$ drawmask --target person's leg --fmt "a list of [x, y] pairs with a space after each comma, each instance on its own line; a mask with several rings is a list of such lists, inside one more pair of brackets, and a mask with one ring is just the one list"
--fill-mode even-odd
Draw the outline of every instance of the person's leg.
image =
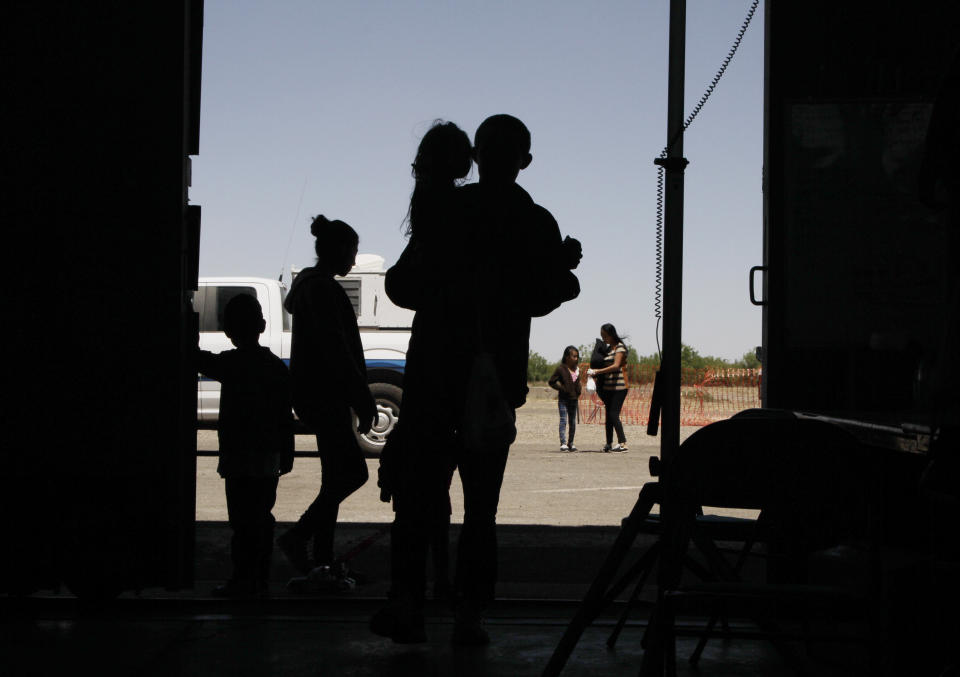
[[430, 541], [430, 547], [432, 558], [434, 589], [434, 598], [439, 599], [446, 599], [450, 597], [449, 558], [449, 540], [450, 514], [439, 517], [437, 522], [432, 526]]
[[370, 630], [378, 635], [388, 637], [399, 643], [414, 643], [426, 641], [423, 611], [426, 587], [426, 569], [427, 551], [434, 536], [435, 526], [441, 517], [449, 518], [448, 484], [451, 476], [450, 445], [442, 438], [410, 435], [404, 438], [403, 454], [393, 459], [397, 464], [393, 500], [395, 518], [391, 530], [391, 582], [389, 602], [370, 619]]
[[275, 477], [259, 479], [258, 484], [258, 536], [257, 549], [258, 555], [257, 582], [261, 589], [265, 591], [269, 576], [273, 547], [275, 519], [272, 514], [272, 510], [275, 504], [279, 478]]
[[561, 446], [566, 446], [567, 413], [568, 411], [566, 405], [565, 400], [558, 398], [559, 428], [559, 437]]
[[[340, 504], [368, 480], [368, 471], [365, 459], [351, 432], [349, 439], [341, 439], [341, 445], [321, 453], [322, 486], [317, 501], [317, 512], [314, 518], [308, 518], [313, 525], [313, 553], [315, 566], [330, 565], [334, 559], [334, 537]], [[318, 438], [318, 449], [321, 443]]]
[[305, 544], [313, 535], [315, 565], [332, 564], [334, 532], [340, 503], [367, 481], [368, 475], [366, 462], [353, 434], [350, 424], [349, 411], [346, 416], [340, 425], [334, 426], [325, 434], [317, 434], [317, 441], [321, 464], [321, 488], [316, 498], [298, 520], [278, 541], [281, 549], [304, 574]]
[[455, 579], [457, 603], [452, 643], [462, 645], [485, 645], [490, 638], [482, 626], [482, 611], [493, 601], [498, 572], [498, 559], [496, 529], [496, 513], [509, 447], [505, 445], [499, 448], [465, 450], [461, 452], [459, 466], [464, 495], [464, 519], [458, 543]]
[[[620, 418], [620, 414], [628, 391], [625, 389], [613, 391], [610, 397], [610, 403], [607, 412], [607, 420], [616, 432], [618, 443], [622, 445], [626, 443], [626, 439]], [[608, 444], [611, 439], [610, 433], [608, 431]]]
[[460, 456], [459, 470], [464, 494], [464, 519], [458, 544], [456, 570], [456, 590], [461, 597], [473, 601], [482, 609], [493, 600], [498, 566], [497, 559], [496, 515], [509, 446], [465, 451]]
[[232, 530], [231, 543], [231, 558], [233, 569], [228, 585], [236, 591], [253, 591], [257, 567], [257, 515], [256, 493], [252, 486], [251, 479], [242, 477], [228, 477], [224, 480], [229, 524]]
[[577, 400], [566, 400], [567, 415], [569, 428], [568, 441], [569, 446], [573, 449], [574, 445], [578, 411], [578, 404]]
[[604, 420], [606, 444], [608, 448], [612, 444], [613, 434], [613, 422], [611, 410], [611, 399], [610, 395], [612, 391], [606, 391], [600, 390], [598, 393], [605, 409], [605, 420]]

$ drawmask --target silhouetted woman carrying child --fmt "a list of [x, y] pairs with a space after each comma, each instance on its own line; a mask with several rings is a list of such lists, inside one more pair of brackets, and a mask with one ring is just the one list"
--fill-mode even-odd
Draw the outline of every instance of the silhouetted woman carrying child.
[[302, 270], [295, 279], [284, 304], [293, 317], [290, 367], [294, 409], [299, 419], [315, 433], [321, 462], [322, 482], [318, 496], [293, 526], [277, 539], [278, 546], [301, 574], [311, 571], [306, 542], [313, 538], [314, 567], [328, 566], [334, 563], [334, 535], [340, 503], [365, 483], [368, 477], [366, 462], [353, 431], [351, 407], [358, 417], [358, 432], [368, 433], [376, 416], [376, 406], [368, 386], [363, 350], [353, 307], [344, 290], [334, 277], [346, 275], [355, 263], [359, 238], [353, 228], [339, 220], [331, 221], [321, 215], [312, 220], [311, 231], [315, 238], [316, 265]]
[[[565, 348], [561, 362], [548, 380], [548, 385], [558, 391], [558, 396], [560, 451], [565, 452], [576, 452], [577, 448], [574, 443], [577, 422], [579, 397], [581, 393], [579, 362], [579, 350], [572, 345]], [[569, 434], [566, 433], [569, 426]]]

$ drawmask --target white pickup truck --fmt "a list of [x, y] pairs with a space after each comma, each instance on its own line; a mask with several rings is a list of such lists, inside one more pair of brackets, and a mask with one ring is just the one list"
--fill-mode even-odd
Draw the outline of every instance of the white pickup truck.
[[[388, 299], [384, 290], [385, 265], [383, 257], [371, 254], [360, 254], [348, 275], [337, 279], [344, 288], [356, 311], [365, 357], [370, 388], [377, 404], [378, 418], [370, 433], [357, 436], [361, 446], [368, 455], [379, 455], [387, 437], [398, 421], [402, 393], [401, 389], [413, 312], [396, 306]], [[283, 306], [287, 288], [282, 282], [265, 278], [245, 277], [201, 277], [193, 302], [195, 311], [199, 314], [200, 349], [218, 352], [234, 347], [222, 330], [223, 309], [230, 298], [238, 294], [255, 295], [262, 307], [267, 325], [260, 342], [289, 364], [291, 340], [291, 318]], [[220, 382], [198, 375], [198, 401], [197, 420], [199, 428], [214, 428], [218, 419], [220, 390]], [[295, 267], [292, 272], [294, 277], [298, 271]]]

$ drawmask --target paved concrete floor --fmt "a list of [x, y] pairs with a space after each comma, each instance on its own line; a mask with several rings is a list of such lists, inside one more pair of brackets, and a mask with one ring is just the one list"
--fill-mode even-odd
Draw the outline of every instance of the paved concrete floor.
[[[294, 571], [281, 555], [274, 553], [270, 599], [251, 601], [219, 600], [208, 593], [229, 575], [229, 533], [222, 502], [222, 483], [211, 467], [213, 459], [200, 459], [198, 514], [194, 586], [188, 590], [127, 592], [109, 605], [83, 606], [66, 592], [0, 600], [0, 676], [79, 674], [114, 675], [295, 675], [405, 675], [540, 675], [619, 531], [619, 520], [630, 511], [642, 483], [649, 479], [645, 463], [659, 441], [630, 429], [631, 454], [560, 454], [555, 445], [555, 411], [550, 402], [532, 405], [522, 418], [501, 505], [499, 600], [488, 614], [487, 627], [494, 642], [484, 649], [455, 649], [448, 643], [453, 619], [445, 605], [435, 602], [428, 608], [428, 644], [404, 647], [370, 634], [366, 621], [384, 601], [388, 585], [389, 537], [383, 532], [392, 515], [377, 499], [373, 481], [345, 505], [337, 535], [337, 551], [342, 554], [363, 545], [351, 558], [351, 566], [365, 575], [366, 581], [354, 590], [336, 594], [296, 594], [285, 588]], [[614, 651], [605, 644], [620, 609], [616, 603], [585, 630], [561, 675], [599, 677], [637, 674], [643, 654], [640, 643], [652, 599], [653, 586], [647, 586]], [[710, 642], [697, 672], [682, 659], [693, 649], [693, 639], [678, 642], [679, 675], [785, 675], [793, 673], [768, 642]], [[282, 530], [315, 495], [319, 474], [306, 459], [299, 459], [300, 480], [285, 479], [277, 514]], [[811, 674], [829, 676], [855, 673], [855, 660], [834, 657]], [[598, 428], [583, 428], [581, 448], [595, 449]], [[628, 561], [632, 562], [654, 539], [641, 534]], [[759, 560], [745, 570], [747, 578], [763, 576]], [[457, 537], [457, 490], [450, 553]]]
[[[423, 645], [403, 646], [371, 635], [366, 628], [366, 615], [337, 613], [336, 608], [324, 615], [275, 615], [268, 613], [249, 615], [211, 606], [206, 613], [139, 616], [120, 612], [69, 619], [41, 619], [4, 627], [3, 652], [0, 663], [6, 676], [71, 674], [211, 677], [218, 674], [239, 677], [331, 675], [399, 677], [422, 676], [541, 675], [566, 622], [563, 618], [544, 618], [541, 608], [527, 610], [536, 614], [492, 619], [486, 624], [493, 641], [487, 648], [456, 649], [449, 644], [450, 621], [445, 618], [432, 618], [427, 627], [432, 640]], [[643, 656], [639, 644], [642, 627], [628, 626], [614, 651], [605, 647], [610, 622], [592, 626], [585, 633], [562, 673], [565, 677], [636, 676]], [[696, 674], [681, 660], [680, 675], [789, 675], [781, 659], [760, 642], [724, 646], [717, 642], [709, 647]], [[692, 642], [681, 642], [681, 657], [691, 651]]]
[[[629, 513], [643, 484], [652, 480], [647, 466], [650, 456], [659, 454], [660, 438], [648, 436], [644, 426], [624, 426], [630, 449], [629, 453], [602, 453], [604, 426], [584, 423], [578, 425], [577, 442], [579, 453], [563, 453], [559, 449], [556, 399], [531, 399], [517, 414], [517, 439], [511, 448], [498, 508], [498, 524], [539, 524], [555, 526], [619, 525], [620, 519]], [[202, 430], [197, 433], [197, 446], [202, 456], [197, 459], [196, 519], [203, 521], [227, 520], [223, 481], [216, 473], [216, 431]], [[320, 484], [320, 464], [317, 456], [303, 455], [296, 459], [293, 471], [280, 479], [274, 515], [280, 521], [295, 521], [315, 497]], [[371, 479], [340, 506], [340, 522], [390, 522], [393, 518], [390, 504], [380, 502], [376, 482], [378, 463], [377, 459], [367, 459]], [[455, 474], [450, 491], [454, 522], [462, 522], [463, 506], [459, 475]], [[298, 453], [309, 454], [317, 450], [316, 438], [299, 434], [296, 439]], [[754, 511], [715, 510], [721, 514], [755, 515]], [[680, 430], [682, 440], [700, 428], [685, 427]]]
[[[351, 561], [370, 578], [351, 592], [297, 595], [284, 587], [293, 569], [276, 553], [270, 599], [226, 600], [211, 598], [210, 589], [227, 576], [229, 564], [224, 555], [230, 528], [223, 522], [204, 522], [197, 525], [197, 579], [192, 589], [177, 591], [147, 590], [101, 605], [83, 604], [65, 592], [0, 600], [0, 676], [80, 674], [164, 676], [168, 675], [231, 676], [291, 675], [408, 676], [540, 675], [619, 531], [614, 527], [556, 527], [507, 525], [501, 528], [501, 597], [486, 617], [493, 644], [483, 649], [453, 648], [449, 643], [453, 617], [445, 603], [431, 602], [427, 610], [429, 643], [407, 647], [370, 634], [367, 620], [383, 604], [387, 588], [388, 538], [375, 539]], [[640, 644], [652, 602], [652, 588], [647, 588], [613, 651], [605, 645], [623, 603], [612, 604], [583, 634], [562, 672], [563, 676], [615, 677], [638, 674], [643, 654]], [[678, 642], [679, 675], [787, 675], [793, 673], [769, 643], [711, 641], [696, 672], [683, 660], [693, 650], [693, 639]], [[341, 549], [348, 549], [382, 530], [381, 524], [350, 524], [337, 534]], [[849, 658], [846, 665], [822, 664], [812, 674], [828, 677], [851, 673]], [[628, 564], [654, 541], [651, 535], [639, 535]], [[763, 570], [756, 565], [746, 571], [749, 576], [760, 576]]]

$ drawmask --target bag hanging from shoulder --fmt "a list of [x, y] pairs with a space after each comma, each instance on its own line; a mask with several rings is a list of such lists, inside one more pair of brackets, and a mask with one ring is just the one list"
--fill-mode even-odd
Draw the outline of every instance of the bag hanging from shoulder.
[[511, 444], [516, 437], [515, 414], [504, 398], [500, 386], [498, 375], [491, 355], [487, 352], [480, 352], [472, 359], [467, 384], [465, 405], [461, 429], [463, 444], [467, 450], [479, 450], [488, 447], [497, 447]]

